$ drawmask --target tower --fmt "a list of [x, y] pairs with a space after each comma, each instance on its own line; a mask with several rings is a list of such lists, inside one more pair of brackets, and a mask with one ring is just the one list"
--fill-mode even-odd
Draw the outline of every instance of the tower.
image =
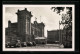
[[11, 21], [9, 19], [8, 24], [9, 29], [11, 26]]
[[44, 28], [45, 26], [43, 22], [42, 21], [39, 25], [40, 31], [40, 35], [39, 33], [40, 37], [44, 37]]
[[24, 42], [30, 41], [31, 31], [31, 19], [32, 15], [31, 12], [28, 11], [26, 7], [24, 10], [17, 10], [19, 11], [15, 14], [17, 14], [18, 25], [17, 29], [18, 27], [18, 31], [16, 32], [18, 32], [18, 36], [22, 37], [21, 38], [21, 41]]

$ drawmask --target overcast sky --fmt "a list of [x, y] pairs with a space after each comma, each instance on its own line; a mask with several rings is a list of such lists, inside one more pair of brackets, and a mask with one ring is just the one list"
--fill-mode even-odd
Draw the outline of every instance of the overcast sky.
[[[51, 10], [51, 7], [7, 7], [5, 8], [5, 24], [6, 26], [5, 27], [7, 27], [8, 26], [8, 20], [11, 20], [11, 22], [13, 23], [13, 22], [17, 22], [17, 15], [15, 14], [19, 8], [19, 10], [24, 10], [25, 8], [27, 8], [27, 10], [31, 11], [32, 14], [34, 16], [31, 18], [31, 21], [33, 23], [33, 21], [35, 21], [35, 16], [37, 18], [37, 22], [41, 23], [40, 22], [43, 22], [45, 24], [45, 36], [47, 36], [47, 29], [49, 31], [49, 30], [56, 30], [59, 29], [59, 20], [61, 20], [61, 15], [57, 14]], [[40, 18], [41, 18], [41, 21], [40, 21]], [[42, 16], [40, 17], [40, 16]]]

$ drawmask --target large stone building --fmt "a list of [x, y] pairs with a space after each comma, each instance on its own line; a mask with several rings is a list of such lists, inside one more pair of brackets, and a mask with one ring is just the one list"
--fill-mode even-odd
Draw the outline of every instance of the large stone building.
[[59, 43], [61, 38], [61, 36], [62, 32], [61, 34], [62, 30], [50, 30], [52, 31], [47, 31], [47, 35], [48, 35], [47, 39], [47, 43]]
[[12, 39], [21, 40], [22, 42], [35, 41], [35, 38], [38, 37], [43, 37], [44, 39], [44, 28], [45, 26], [43, 22], [39, 23], [36, 21], [33, 22], [35, 23], [31, 23], [31, 17], [33, 16], [30, 11], [26, 10], [28, 9], [26, 8], [23, 10], [18, 10], [16, 14], [17, 14], [17, 22], [15, 23], [11, 23], [11, 21], [8, 21], [8, 28], [6, 28], [6, 42], [9, 41], [14, 40]]

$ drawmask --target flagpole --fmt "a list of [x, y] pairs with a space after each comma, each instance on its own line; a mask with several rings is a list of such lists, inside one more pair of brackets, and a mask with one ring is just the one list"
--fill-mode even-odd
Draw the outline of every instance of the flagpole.
[[60, 40], [60, 20], [59, 23], [59, 45], [61, 41]]
[[40, 23], [41, 21], [41, 15], [40, 17]]

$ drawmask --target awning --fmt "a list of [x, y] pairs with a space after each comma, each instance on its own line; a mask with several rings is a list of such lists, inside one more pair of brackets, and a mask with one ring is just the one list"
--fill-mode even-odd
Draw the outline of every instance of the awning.
[[46, 37], [37, 37], [34, 39], [46, 39]]

